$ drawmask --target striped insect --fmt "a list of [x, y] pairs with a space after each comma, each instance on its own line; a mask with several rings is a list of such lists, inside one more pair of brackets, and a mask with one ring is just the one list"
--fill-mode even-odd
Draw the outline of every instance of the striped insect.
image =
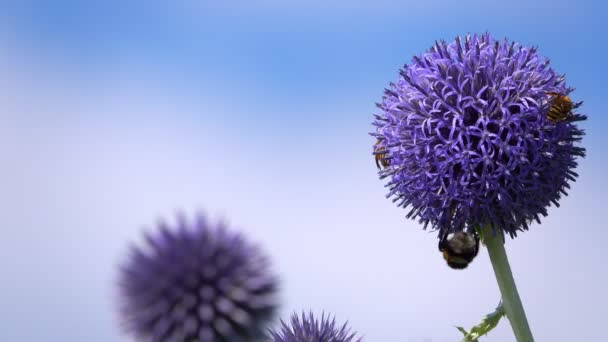
[[574, 115], [573, 114], [572, 111], [575, 106], [569, 96], [562, 94], [554, 92], [548, 92], [547, 94], [551, 96], [551, 105], [547, 113], [547, 118], [551, 121], [555, 123], [563, 121]]
[[387, 158], [386, 148], [382, 146], [379, 146], [382, 140], [378, 139], [373, 148], [375, 157], [375, 162], [378, 169], [385, 168], [389, 166], [390, 166], [390, 162]]
[[456, 269], [463, 269], [467, 267], [477, 255], [479, 250], [480, 242], [478, 234], [474, 231], [471, 233], [463, 231], [459, 231], [455, 233], [444, 235], [441, 239], [438, 247], [449, 267]]

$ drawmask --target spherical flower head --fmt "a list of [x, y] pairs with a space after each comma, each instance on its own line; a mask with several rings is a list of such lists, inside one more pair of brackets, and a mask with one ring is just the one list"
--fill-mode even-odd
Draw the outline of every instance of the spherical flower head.
[[301, 314], [301, 319], [295, 312], [292, 316], [289, 324], [281, 320], [281, 326], [280, 331], [270, 330], [271, 342], [360, 342], [363, 340], [348, 328], [346, 323], [341, 326], [337, 326], [334, 318], [327, 317], [323, 313], [320, 320], [314, 317], [312, 312], [307, 315], [304, 313]]
[[119, 291], [121, 302], [121, 314], [126, 330], [141, 341], [258, 341], [266, 332], [268, 323], [276, 310], [276, 295], [277, 283], [275, 277], [270, 273], [268, 260], [259, 248], [248, 241], [240, 234], [228, 231], [224, 224], [211, 225], [200, 215], [191, 225], [181, 217], [178, 226], [173, 229], [162, 222], [154, 233], [146, 234], [146, 245], [132, 248], [129, 257], [119, 272]]
[[389, 197], [400, 206], [411, 208], [406, 217], [417, 218], [423, 224], [439, 230], [439, 236], [485, 224], [491, 225], [494, 230], [500, 229], [514, 237], [518, 231], [527, 230], [532, 219], [540, 222], [540, 215], [546, 216], [549, 204], [559, 206], [558, 201], [578, 175], [574, 172], [577, 157], [584, 157], [585, 149], [575, 146], [584, 133], [575, 123], [587, 118], [573, 111], [582, 103], [572, 103], [568, 95], [573, 89], [566, 86], [564, 77], [555, 72], [536, 50], [507, 40], [497, 41], [487, 34], [468, 36], [462, 41], [458, 36], [453, 43], [439, 42], [421, 56], [414, 57], [411, 64], [404, 66], [396, 83], [391, 83], [378, 107], [381, 111], [374, 121], [375, 153], [385, 166], [380, 172], [381, 179], [388, 178]]

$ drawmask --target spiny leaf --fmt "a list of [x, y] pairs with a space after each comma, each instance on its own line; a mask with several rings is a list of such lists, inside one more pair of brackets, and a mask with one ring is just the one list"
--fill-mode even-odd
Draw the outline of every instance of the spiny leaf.
[[495, 311], [485, 316], [483, 320], [477, 325], [473, 327], [468, 331], [461, 327], [455, 327], [465, 336], [460, 342], [478, 342], [479, 338], [485, 335], [497, 326], [500, 320], [504, 315], [504, 310], [503, 305], [501, 301]]

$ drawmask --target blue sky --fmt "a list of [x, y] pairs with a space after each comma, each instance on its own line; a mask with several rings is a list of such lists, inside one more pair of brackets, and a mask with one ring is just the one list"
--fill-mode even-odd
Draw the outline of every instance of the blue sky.
[[[507, 2], [431, 0], [422, 2], [374, 1], [231, 1], [229, 5], [190, 1], [167, 3], [159, 1], [60, 1], [3, 2], [0, 6], [0, 84], [1, 99], [0, 151], [4, 157], [1, 201], [5, 246], [0, 253], [0, 266], [7, 271], [0, 289], [0, 341], [127, 341], [115, 325], [113, 283], [114, 272], [128, 242], [137, 240], [142, 228], [177, 211], [205, 210], [213, 217], [224, 217], [266, 246], [284, 280], [282, 315], [298, 309], [330, 310], [366, 335], [369, 341], [453, 341], [459, 337], [454, 325], [470, 326], [496, 305], [498, 292], [487, 256], [482, 253], [467, 272], [455, 272], [444, 267], [433, 236], [402, 216], [406, 214], [386, 199], [371, 156], [371, 119], [384, 88], [397, 77], [398, 68], [439, 39], [451, 39], [458, 34], [486, 31], [539, 47], [555, 69], [566, 74], [575, 100], [585, 100], [588, 157], [579, 164], [581, 177], [559, 209], [551, 208], [549, 218], [507, 245], [534, 335], [541, 341], [601, 340], [604, 309], [607, 305], [608, 271], [602, 266], [604, 242], [608, 235], [600, 213], [607, 208], [602, 199], [608, 189], [605, 133], [608, 123], [601, 107], [605, 95], [606, 5], [598, 1], [515, 1]], [[511, 341], [508, 324], [504, 321], [488, 340]]]

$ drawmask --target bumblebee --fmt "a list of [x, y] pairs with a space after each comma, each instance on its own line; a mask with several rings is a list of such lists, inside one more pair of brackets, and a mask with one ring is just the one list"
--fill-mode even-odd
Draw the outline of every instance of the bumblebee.
[[390, 162], [386, 157], [386, 149], [385, 147], [381, 147], [377, 146], [382, 142], [380, 141], [382, 140], [378, 139], [373, 148], [374, 150], [375, 158], [375, 162], [378, 169], [384, 168], [390, 166]]
[[572, 100], [566, 95], [561, 94], [553, 92], [546, 93], [552, 97], [551, 103], [551, 107], [547, 113], [547, 118], [554, 123], [562, 121], [573, 115], [572, 110], [574, 107]]
[[457, 269], [463, 269], [467, 267], [478, 254], [480, 241], [478, 235], [475, 231], [471, 234], [464, 231], [459, 231], [450, 235], [446, 233], [439, 243], [439, 251], [443, 253], [443, 256], [450, 268]]

